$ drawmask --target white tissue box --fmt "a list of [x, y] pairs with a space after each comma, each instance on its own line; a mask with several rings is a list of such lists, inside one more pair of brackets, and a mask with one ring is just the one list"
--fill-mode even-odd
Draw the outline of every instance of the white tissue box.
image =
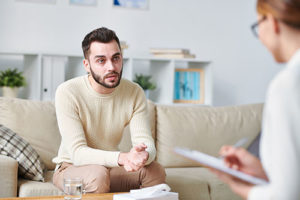
[[135, 193], [133, 193], [117, 194], [113, 196], [113, 200], [178, 200], [178, 193], [163, 191], [160, 192], [155, 194], [150, 195], [146, 195]]
[[113, 200], [178, 200], [178, 193], [170, 192], [171, 188], [166, 184], [160, 184], [155, 186], [139, 189], [131, 190], [130, 193], [121, 194], [117, 194], [113, 196]]

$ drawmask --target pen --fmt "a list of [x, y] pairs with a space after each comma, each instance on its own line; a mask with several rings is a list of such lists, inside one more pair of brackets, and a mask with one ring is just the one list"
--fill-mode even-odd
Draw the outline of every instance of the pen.
[[245, 137], [243, 138], [242, 138], [239, 140], [233, 145], [235, 148], [240, 147], [247, 143], [248, 139], [249, 138]]
[[[242, 138], [236, 142], [233, 146], [233, 147], [237, 148], [242, 146], [247, 143], [248, 139], [249, 138], [246, 137]], [[223, 159], [225, 157], [223, 156], [219, 156], [219, 158]]]

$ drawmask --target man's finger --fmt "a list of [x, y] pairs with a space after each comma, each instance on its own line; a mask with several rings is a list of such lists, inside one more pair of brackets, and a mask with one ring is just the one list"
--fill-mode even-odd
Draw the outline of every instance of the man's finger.
[[131, 167], [133, 171], [137, 171], [141, 168], [139, 166], [134, 164], [135, 163], [131, 163]]
[[138, 145], [133, 148], [138, 152], [145, 151], [145, 149], [148, 147], [144, 146], [142, 146]]
[[147, 160], [145, 157], [139, 157], [132, 161], [132, 162], [134, 165], [141, 166], [145, 164]]
[[128, 172], [132, 172], [133, 171], [131, 167], [127, 164], [125, 166], [124, 164], [124, 169]]
[[131, 164], [136, 165], [140, 165], [141, 162], [142, 161], [137, 159], [131, 162], [133, 163]]

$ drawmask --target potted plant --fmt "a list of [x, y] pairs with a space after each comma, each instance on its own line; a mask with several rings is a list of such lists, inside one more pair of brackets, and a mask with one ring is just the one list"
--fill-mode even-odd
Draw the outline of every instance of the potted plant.
[[135, 75], [135, 79], [133, 81], [137, 83], [142, 87], [145, 92], [147, 99], [149, 96], [149, 90], [153, 90], [157, 87], [156, 86], [153, 82], [150, 81], [151, 77], [150, 75], [136, 74]]
[[0, 71], [0, 87], [4, 88], [3, 89], [3, 96], [6, 97], [10, 97], [14, 98], [17, 97], [18, 91], [19, 88], [26, 85], [26, 82], [24, 77], [22, 74], [22, 72], [18, 72], [18, 70], [16, 69], [6, 69], [8, 70]]

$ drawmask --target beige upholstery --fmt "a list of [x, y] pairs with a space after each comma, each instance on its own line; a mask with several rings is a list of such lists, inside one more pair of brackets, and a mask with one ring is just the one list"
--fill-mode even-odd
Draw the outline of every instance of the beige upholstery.
[[60, 136], [57, 124], [56, 116], [54, 107], [53, 103], [49, 102], [45, 102], [25, 100], [9, 98], [4, 98], [0, 97], [0, 124], [4, 125], [12, 130], [29, 142], [41, 157], [45, 164], [48, 169], [54, 169], [56, 165], [52, 163], [52, 158], [57, 155], [58, 150], [60, 143]]
[[[180, 199], [195, 200], [209, 199], [222, 200], [240, 200], [241, 198], [237, 196], [231, 191], [227, 185], [223, 183], [213, 174], [206, 168], [200, 167], [192, 167], [190, 168], [166, 168], [167, 177], [167, 181], [170, 186], [173, 190], [178, 191], [180, 195]], [[204, 187], [204, 183], [206, 185], [209, 195], [207, 198], [207, 193]]]
[[217, 156], [221, 146], [225, 144], [232, 144], [243, 137], [248, 137], [249, 141], [247, 145], [255, 138], [260, 131], [262, 106], [260, 103], [255, 105], [236, 106], [228, 107], [204, 107], [200, 106], [196, 107], [188, 106], [157, 106], [157, 138], [156, 142], [157, 152], [157, 161], [166, 167], [190, 167], [199, 166], [199, 164], [178, 156], [172, 153], [172, 149], [177, 146], [191, 148], [206, 153], [210, 155]]
[[[166, 181], [168, 184], [172, 189], [172, 191], [178, 192], [179, 194], [180, 199], [194, 200], [203, 199], [210, 199], [210, 195], [209, 186], [206, 180], [204, 179], [198, 178], [197, 176], [191, 177], [193, 176], [188, 176], [184, 175], [189, 171], [189, 168], [166, 168], [166, 172], [167, 176]], [[176, 169], [180, 169], [177, 172]], [[197, 168], [200, 169], [202, 168]]]
[[54, 171], [47, 171], [45, 174], [45, 182], [43, 183], [44, 182], [31, 181], [23, 179], [19, 179], [18, 183], [19, 193], [19, 197], [38, 196], [50, 196], [63, 195], [63, 192], [61, 191], [56, 187], [52, 184], [52, 178]]
[[[175, 106], [157, 105], [148, 100], [149, 117], [152, 135], [154, 137], [157, 149], [157, 161], [166, 167], [167, 179], [167, 184], [171, 186], [172, 190], [179, 193], [180, 199], [195, 200], [211, 200], [224, 199], [232, 200], [239, 199], [227, 186], [214, 176], [206, 169], [193, 162], [187, 160], [174, 154], [171, 150], [176, 146], [188, 147], [192, 149], [196, 149], [212, 155], [216, 156], [219, 149], [223, 144], [232, 144], [242, 137], [247, 137], [250, 139], [247, 145], [253, 140], [260, 131], [263, 104], [252, 105], [221, 107], [183, 106]], [[16, 188], [18, 184], [18, 196], [41, 196], [58, 195], [62, 193], [52, 183], [52, 176], [55, 165], [51, 161], [57, 154], [60, 143], [60, 136], [57, 124], [54, 105], [50, 102], [45, 102], [17, 99], [0, 98], [0, 123], [16, 132], [33, 146], [39, 154], [45, 163], [48, 170], [45, 175], [46, 180], [45, 183], [20, 179], [17, 180], [17, 162], [7, 157], [0, 157], [0, 196], [16, 196]], [[131, 148], [130, 131], [128, 127], [126, 127], [122, 141], [119, 146], [122, 151], [127, 151]]]
[[16, 196], [17, 192], [17, 184], [18, 166], [18, 162], [15, 160], [11, 158], [6, 156], [0, 155], [0, 161], [1, 159], [0, 166], [0, 187], [2, 192], [0, 192], [0, 198], [5, 197], [7, 197]]

